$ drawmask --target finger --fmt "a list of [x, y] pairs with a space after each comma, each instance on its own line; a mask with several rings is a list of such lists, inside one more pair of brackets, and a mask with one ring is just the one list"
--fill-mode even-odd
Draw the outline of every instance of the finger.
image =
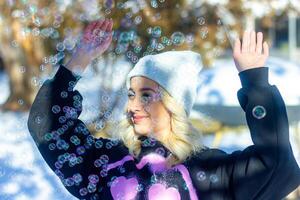
[[263, 55], [266, 57], [270, 56], [269, 55], [269, 47], [266, 41], [265, 43], [264, 41], [263, 46]]
[[105, 21], [105, 19], [101, 19], [99, 21], [98, 19], [97, 25], [98, 30], [99, 29]]
[[95, 26], [96, 22], [96, 21], [89, 23], [85, 29], [84, 30], [85, 35], [86, 33], [90, 33], [94, 26]]
[[258, 32], [257, 35], [257, 42], [256, 49], [256, 53], [261, 54], [262, 52], [263, 37], [263, 36], [262, 32]]
[[109, 22], [109, 24], [106, 30], [107, 31], [111, 31], [113, 26], [113, 23], [112, 18]]
[[104, 20], [102, 19], [98, 20], [97, 20], [95, 25], [92, 30], [93, 33], [94, 31], [100, 29], [101, 26], [104, 22]]
[[101, 27], [102, 28], [100, 29], [105, 31], [107, 28], [109, 24], [109, 22], [106, 18], [105, 20]]
[[256, 32], [255, 31], [251, 31], [250, 35], [250, 39], [249, 52], [254, 53], [256, 49]]
[[244, 31], [242, 45], [242, 53], [244, 53], [248, 52], [249, 48], [249, 31]]
[[238, 38], [235, 40], [233, 52], [233, 56], [235, 57], [239, 55], [240, 55], [241, 51], [241, 43], [239, 38]]

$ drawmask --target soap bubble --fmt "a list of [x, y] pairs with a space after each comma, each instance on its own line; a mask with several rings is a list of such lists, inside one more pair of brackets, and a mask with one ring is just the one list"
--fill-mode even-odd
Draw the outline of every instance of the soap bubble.
[[58, 42], [60, 43], [57, 43], [56, 47], [57, 51], [64, 51], [65, 47], [64, 43], [62, 42]]
[[25, 66], [20, 66], [19, 68], [19, 72], [22, 73], [24, 73], [26, 70]]
[[255, 118], [260, 119], [261, 119], [265, 117], [267, 112], [266, 111], [266, 110], [263, 106], [259, 105], [258, 105], [254, 107], [252, 111], [252, 114]]
[[200, 25], [204, 25], [205, 23], [205, 18], [204, 17], [201, 17], [197, 18], [197, 23]]
[[80, 195], [83, 196], [87, 195], [88, 192], [86, 188], [81, 188], [79, 191]]
[[212, 183], [215, 183], [219, 180], [217, 175], [216, 174], [212, 174], [212, 176], [211, 174], [209, 178]]
[[134, 20], [134, 23], [137, 25], [141, 23], [142, 21], [142, 17], [140, 16], [136, 16]]
[[59, 113], [61, 110], [60, 106], [58, 105], [54, 105], [52, 108], [52, 112], [55, 114]]
[[183, 33], [181, 32], [174, 32], [171, 36], [172, 43], [178, 46], [184, 43], [185, 39], [185, 37]]
[[200, 34], [201, 38], [203, 39], [207, 38], [208, 32], [208, 28], [207, 27], [203, 27], [202, 29], [201, 27]]
[[162, 32], [161, 27], [157, 26], [155, 26], [152, 30], [152, 36], [157, 38], [161, 36]]
[[206, 178], [206, 173], [204, 171], [200, 171], [196, 174], [197, 180], [202, 181], [204, 181]]
[[156, 0], [151, 0], [151, 6], [154, 8], [158, 8], [158, 4]]

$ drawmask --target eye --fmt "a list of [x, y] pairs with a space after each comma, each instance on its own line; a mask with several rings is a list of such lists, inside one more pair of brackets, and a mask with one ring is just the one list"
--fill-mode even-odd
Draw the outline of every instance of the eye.
[[151, 95], [147, 93], [143, 93], [142, 98], [142, 102], [145, 103], [149, 103], [151, 99]]
[[132, 91], [128, 91], [127, 97], [128, 95], [129, 98], [135, 95], [134, 94]]

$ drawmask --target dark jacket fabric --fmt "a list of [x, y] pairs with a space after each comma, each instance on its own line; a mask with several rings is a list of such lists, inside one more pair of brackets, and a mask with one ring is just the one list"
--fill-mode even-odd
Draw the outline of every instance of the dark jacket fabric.
[[82, 95], [74, 87], [81, 77], [61, 65], [53, 78], [46, 80], [38, 92], [31, 109], [28, 121], [28, 128], [42, 156], [49, 166], [60, 179], [62, 183], [69, 192], [79, 199], [99, 199], [108, 200], [112, 199], [161, 200], [199, 200], [274, 200], [281, 199], [299, 186], [300, 182], [300, 171], [293, 154], [289, 140], [289, 124], [285, 104], [276, 86], [268, 83], [268, 67], [249, 69], [239, 73], [242, 86], [236, 93], [241, 107], [245, 113], [253, 144], [243, 150], [239, 150], [229, 154], [219, 149], [208, 148], [189, 156], [184, 162], [169, 169], [165, 168], [165, 159], [171, 152], [154, 138], [143, 136], [138, 138], [142, 141], [142, 149], [140, 154], [137, 158], [130, 155], [127, 147], [120, 140], [103, 138], [96, 139], [92, 136], [84, 123], [79, 119], [82, 109]]

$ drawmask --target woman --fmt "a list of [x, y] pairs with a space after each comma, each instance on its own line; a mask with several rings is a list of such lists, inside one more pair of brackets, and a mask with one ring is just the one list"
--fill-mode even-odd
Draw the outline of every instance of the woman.
[[[81, 40], [69, 62], [65, 66], [61, 65], [54, 77], [46, 81], [39, 91], [32, 106], [28, 121], [28, 128], [46, 162], [61, 180], [67, 190], [79, 199], [167, 199], [193, 199], [257, 199], [270, 200], [281, 199], [297, 187], [300, 182], [300, 170], [294, 158], [289, 139], [289, 125], [284, 102], [276, 86], [268, 84], [268, 68], [264, 66], [269, 53], [268, 44], [264, 42], [262, 33], [244, 32], [242, 43], [236, 39], [233, 55], [242, 85], [237, 94], [241, 107], [245, 112], [252, 139], [254, 144], [241, 151], [228, 154], [220, 150], [204, 147], [201, 143], [201, 136], [187, 120], [196, 96], [197, 84], [197, 74], [199, 70], [199, 54], [187, 51], [169, 52], [143, 57], [127, 75], [128, 102], [126, 108], [126, 118], [110, 131], [112, 138], [94, 138], [80, 119], [82, 97], [78, 91], [73, 89], [83, 71], [91, 60], [102, 54], [110, 45], [112, 38], [112, 20], [99, 20], [88, 25]], [[177, 60], [175, 71], [173, 59]]]

